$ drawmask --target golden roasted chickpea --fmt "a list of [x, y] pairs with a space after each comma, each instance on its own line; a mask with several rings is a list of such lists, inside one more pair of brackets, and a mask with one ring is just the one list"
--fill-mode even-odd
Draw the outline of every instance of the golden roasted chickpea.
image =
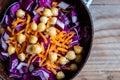
[[32, 45], [28, 45], [26, 49], [26, 52], [29, 54], [33, 54], [32, 49]]
[[43, 14], [44, 16], [49, 17], [53, 15], [50, 9], [46, 8], [45, 8], [43, 12]]
[[26, 36], [23, 34], [18, 34], [17, 37], [17, 41], [20, 43], [18, 44], [22, 44], [26, 39]]
[[52, 36], [56, 36], [57, 32], [56, 33], [56, 28], [54, 27], [50, 27], [46, 30], [48, 34], [48, 35]]
[[24, 53], [20, 53], [18, 56], [18, 58], [22, 61], [26, 60], [25, 59], [25, 54]]
[[41, 24], [42, 23], [45, 23], [46, 24], [48, 20], [49, 19], [45, 16], [42, 16], [40, 19]]
[[57, 18], [56, 17], [52, 17], [50, 20], [50, 24], [55, 25], [57, 21]]
[[17, 10], [16, 15], [17, 17], [22, 18], [25, 16], [25, 11], [21, 10], [23, 9], [18, 9], [20, 10]]
[[55, 62], [57, 59], [57, 53], [51, 52], [49, 54], [49, 59], [51, 62]]
[[39, 23], [38, 26], [37, 31], [39, 32], [43, 32], [46, 28], [46, 27], [45, 23]]
[[33, 31], [36, 31], [37, 29], [37, 25], [34, 20], [31, 24], [31, 26], [30, 26]]
[[72, 71], [76, 71], [78, 68], [76, 64], [71, 64], [70, 67], [71, 72]]
[[32, 52], [36, 54], [38, 54], [42, 52], [42, 49], [40, 45], [36, 44], [32, 46]]
[[11, 54], [15, 53], [15, 48], [14, 47], [10, 45], [8, 48], [8, 51], [9, 55], [13, 55]]
[[59, 62], [62, 66], [63, 65], [65, 64], [70, 61], [65, 57], [61, 57], [59, 60]]
[[66, 58], [70, 60], [74, 60], [76, 57], [75, 52], [73, 51], [69, 51], [68, 53], [67, 51]]
[[57, 73], [56, 77], [58, 80], [62, 80], [61, 79], [65, 78], [65, 74], [61, 71], [60, 71], [58, 72]]
[[53, 16], [58, 16], [58, 12], [59, 14], [58, 10], [59, 12], [58, 8], [52, 7], [51, 9]]
[[29, 41], [30, 43], [35, 44], [38, 40], [37, 36], [30, 36]]
[[81, 61], [82, 57], [81, 55], [76, 55], [76, 57], [75, 62], [78, 63]]
[[1, 35], [4, 31], [4, 28], [0, 27], [0, 33]]
[[78, 46], [74, 46], [74, 50], [76, 54], [80, 54], [82, 52], [83, 48], [84, 47]]

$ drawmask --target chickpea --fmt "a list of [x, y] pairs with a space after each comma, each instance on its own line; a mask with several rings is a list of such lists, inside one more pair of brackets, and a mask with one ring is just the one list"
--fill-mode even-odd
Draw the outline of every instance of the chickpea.
[[39, 31], [37, 32], [42, 32], [46, 29], [46, 25], [43, 23], [39, 23], [38, 26], [37, 30]]
[[4, 28], [0, 27], [0, 33], [1, 35], [4, 31]]
[[66, 63], [70, 60], [66, 59], [66, 57], [62, 57], [59, 59], [59, 63], [62, 65], [66, 64]]
[[81, 55], [76, 55], [76, 57], [75, 62], [78, 63], [81, 61], [82, 57]]
[[50, 23], [53, 25], [55, 25], [57, 21], [57, 18], [56, 17], [52, 17], [50, 20]]
[[48, 35], [52, 36], [56, 36], [57, 32], [56, 33], [56, 28], [54, 27], [50, 27], [46, 30], [48, 34]]
[[28, 45], [26, 49], [26, 52], [29, 54], [33, 54], [32, 49], [32, 45]]
[[71, 71], [76, 71], [78, 68], [76, 64], [71, 64], [70, 67]]
[[76, 56], [74, 51], [69, 51], [68, 53], [67, 51], [66, 58], [68, 58], [69, 60], [73, 60], [77, 57]]
[[49, 19], [45, 16], [42, 16], [40, 19], [41, 24], [42, 23], [45, 23], [46, 24], [48, 20]]
[[36, 44], [32, 46], [32, 52], [36, 54], [43, 52], [42, 51], [42, 49], [40, 45]]
[[58, 8], [52, 7], [51, 9], [53, 16], [58, 16], [58, 12], [59, 14], [58, 10], [59, 12]]
[[21, 10], [23, 9], [18, 9], [20, 10], [17, 10], [16, 15], [18, 17], [23, 18], [25, 15], [25, 11]]
[[65, 78], [65, 74], [61, 71], [60, 71], [58, 72], [57, 73], [56, 77], [58, 80], [62, 80], [61, 79]]
[[84, 47], [78, 46], [74, 46], [74, 50], [76, 54], [80, 54], [82, 52], [83, 48]]
[[51, 62], [55, 62], [57, 59], [57, 53], [51, 52], [49, 54], [49, 59]]
[[26, 60], [25, 59], [25, 54], [24, 53], [20, 53], [18, 56], [18, 58], [22, 61]]
[[18, 44], [22, 44], [26, 39], [26, 36], [23, 34], [18, 34], [17, 37], [17, 41], [20, 43]]
[[14, 47], [10, 45], [8, 48], [8, 51], [9, 55], [13, 55], [11, 54], [15, 53], [15, 48]]
[[30, 43], [35, 44], [38, 40], [39, 39], [35, 36], [30, 36], [29, 41]]
[[46, 8], [45, 10], [44, 8], [43, 14], [44, 16], [49, 17], [53, 15], [50, 9]]
[[33, 31], [36, 31], [37, 29], [37, 25], [34, 20], [31, 24], [31, 26], [30, 26]]

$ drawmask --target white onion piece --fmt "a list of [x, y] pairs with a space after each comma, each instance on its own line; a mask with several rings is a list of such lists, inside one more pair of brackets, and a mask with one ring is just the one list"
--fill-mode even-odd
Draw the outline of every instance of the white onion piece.
[[29, 67], [29, 71], [32, 72], [34, 70], [34, 66], [31, 64]]
[[72, 22], [75, 23], [77, 22], [77, 16], [72, 16]]
[[23, 66], [27, 66], [27, 64], [23, 62], [20, 62], [18, 66], [17, 65], [17, 70], [20, 70]]
[[64, 2], [60, 2], [58, 5], [58, 7], [62, 8], [63, 9], [67, 9], [69, 6], [70, 5]]
[[62, 29], [64, 29], [65, 25], [64, 23], [59, 20], [58, 19], [56, 24]]

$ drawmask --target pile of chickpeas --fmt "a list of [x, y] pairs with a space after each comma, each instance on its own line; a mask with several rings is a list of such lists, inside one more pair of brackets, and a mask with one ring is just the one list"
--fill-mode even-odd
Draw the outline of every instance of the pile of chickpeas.
[[[40, 32], [44, 32], [45, 31], [48, 36], [56, 36], [57, 32], [56, 31], [55, 25], [57, 21], [57, 17], [59, 13], [59, 9], [54, 7], [50, 8], [49, 10], [49, 8], [45, 8], [43, 12], [41, 17], [40, 18], [40, 23], [38, 24], [37, 25], [35, 21], [32, 21], [30, 24], [30, 26], [31, 30]], [[72, 60], [76, 60], [75, 61], [76, 63], [69, 65], [71, 66], [69, 67], [71, 71], [76, 71], [78, 67], [77, 66], [76, 62], [77, 63], [79, 63], [81, 60], [81, 53], [83, 49], [83, 47], [79, 46], [74, 46], [74, 49], [70, 51], [68, 51], [66, 55], [64, 57], [60, 57], [59, 62], [60, 65], [63, 65], [67, 63]], [[38, 54], [42, 52], [42, 48], [40, 44], [36, 43], [38, 42], [38, 37], [34, 35], [32, 35], [29, 37], [29, 41], [30, 45], [27, 45], [26, 50], [27, 53], [30, 54]], [[20, 34], [18, 34], [17, 37], [17, 41], [20, 45], [21, 44], [25, 42], [27, 37], [22, 33]], [[53, 62], [57, 61], [58, 57], [57, 59], [57, 53], [53, 52], [50, 52], [48, 57], [51, 62]], [[24, 17], [26, 14], [26, 12], [21, 9], [20, 9], [16, 12], [16, 16], [19, 18], [24, 18]], [[58, 71], [60, 72], [57, 72], [56, 77], [58, 80], [59, 78], [59, 80], [64, 78], [65, 76], [64, 72], [63, 71]], [[8, 51], [8, 52], [11, 56], [11, 54], [15, 53], [15, 51], [16, 51], [14, 46], [10, 45], [9, 44]], [[18, 56], [18, 58], [22, 61], [26, 60], [25, 59], [25, 55], [24, 52], [21, 52]], [[48, 28], [46, 28], [46, 24], [48, 23], [49, 20], [51, 26]]]

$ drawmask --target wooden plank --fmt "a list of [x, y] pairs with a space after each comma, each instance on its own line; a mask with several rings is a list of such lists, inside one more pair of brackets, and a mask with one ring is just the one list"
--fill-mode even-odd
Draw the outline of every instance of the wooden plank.
[[93, 4], [90, 8], [90, 11], [93, 19], [94, 25], [94, 37], [93, 46], [90, 57], [89, 58], [86, 64], [80, 73], [76, 76], [74, 80], [119, 80], [120, 78], [120, 44], [120, 4], [119, 6], [120, 2], [119, 0], [94, 0]]
[[100, 5], [98, 4], [107, 5], [105, 4], [110, 5], [116, 5], [120, 4], [120, 0], [92, 0], [95, 1], [91, 4]]

